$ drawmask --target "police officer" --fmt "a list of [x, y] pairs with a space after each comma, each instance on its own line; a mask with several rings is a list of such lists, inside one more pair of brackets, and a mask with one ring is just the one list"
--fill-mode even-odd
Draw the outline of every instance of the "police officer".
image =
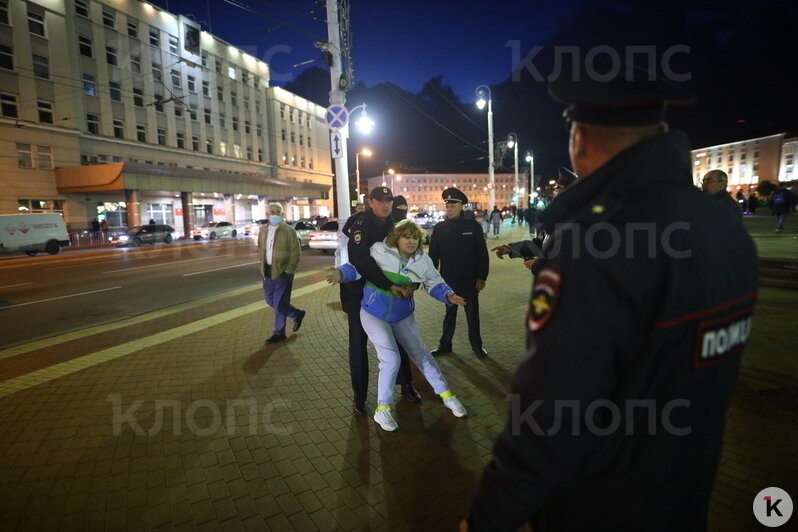
[[[367, 337], [360, 320], [360, 310], [364, 284], [367, 280], [380, 288], [390, 290], [393, 285], [385, 276], [368, 251], [373, 243], [383, 241], [393, 227], [394, 222], [391, 218], [393, 199], [390, 189], [383, 187], [375, 187], [370, 193], [368, 200], [369, 210], [356, 213], [348, 219], [343, 229], [344, 235], [348, 237], [347, 250], [349, 260], [363, 277], [359, 280], [341, 284], [341, 297], [342, 307], [348, 318], [350, 371], [354, 396], [352, 412], [360, 417], [366, 414], [365, 404], [368, 388], [368, 376]], [[403, 397], [412, 402], [420, 402], [420, 396], [411, 384], [412, 378], [408, 357], [404, 349], [400, 348], [401, 365], [397, 380], [401, 387]]]
[[561, 194], [540, 217], [551, 237], [533, 270], [535, 274], [528, 316], [528, 351], [513, 379], [509, 422], [498, 438], [462, 530], [510, 531], [531, 520], [535, 530], [705, 530], [710, 495], [719, 460], [725, 417], [748, 333], [757, 286], [756, 248], [740, 222], [725, 214], [724, 206], [692, 185], [689, 145], [684, 134], [668, 131], [663, 119], [665, 104], [691, 99], [682, 89], [636, 69], [623, 67], [615, 78], [597, 80], [584, 70], [579, 77], [567, 73], [550, 84], [552, 97], [568, 105], [566, 116], [570, 123], [569, 155], [580, 180]]
[[[444, 279], [456, 292], [467, 300], [465, 310], [468, 326], [469, 341], [473, 352], [479, 358], [487, 357], [489, 353], [483, 348], [480, 330], [478, 294], [485, 286], [489, 268], [488, 261], [488, 254], [481, 225], [475, 220], [465, 218], [462, 214], [464, 206], [468, 201], [466, 195], [458, 189], [452, 187], [444, 190], [442, 195], [445, 205], [447, 219], [435, 225], [430, 239], [429, 256]], [[443, 324], [443, 331], [437, 348], [430, 353], [435, 356], [451, 352], [457, 313], [457, 306], [447, 306]]]

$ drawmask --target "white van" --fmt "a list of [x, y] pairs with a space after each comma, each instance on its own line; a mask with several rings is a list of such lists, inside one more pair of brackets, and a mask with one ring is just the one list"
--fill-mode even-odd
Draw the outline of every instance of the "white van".
[[34, 257], [39, 251], [45, 251], [52, 255], [58, 254], [62, 246], [70, 246], [69, 236], [63, 218], [60, 214], [48, 213], [40, 214], [24, 214], [0, 215], [0, 254], [7, 253], [24, 252]]

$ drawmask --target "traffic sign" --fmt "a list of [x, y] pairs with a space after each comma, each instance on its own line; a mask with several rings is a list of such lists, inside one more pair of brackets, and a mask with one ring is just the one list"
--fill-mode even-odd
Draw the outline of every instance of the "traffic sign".
[[333, 104], [328, 107], [325, 114], [325, 121], [327, 124], [329, 129], [336, 131], [342, 129], [347, 125], [349, 118], [349, 112], [345, 106], [340, 104]]
[[330, 138], [331, 144], [332, 156], [334, 159], [343, 158], [343, 149], [342, 136], [340, 132], [336, 130], [331, 131]]

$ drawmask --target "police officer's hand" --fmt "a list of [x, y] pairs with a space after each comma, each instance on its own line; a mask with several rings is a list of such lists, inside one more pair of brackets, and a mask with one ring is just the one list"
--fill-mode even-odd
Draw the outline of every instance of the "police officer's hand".
[[342, 273], [335, 267], [330, 267], [327, 272], [327, 274], [325, 278], [328, 283], [332, 284], [336, 284], [341, 282], [342, 278]]
[[408, 297], [408, 295], [407, 286], [392, 285], [390, 289], [391, 293], [396, 297], [400, 299], [407, 299], [412, 296], [412, 287], [410, 287], [410, 293]]
[[536, 258], [532, 258], [534, 259], [530, 259], [524, 260], [524, 265], [527, 269], [532, 270], [537, 260]]
[[449, 292], [448, 294], [447, 292], [447, 299], [453, 304], [461, 306], [466, 306], [467, 303], [465, 299], [453, 292]]
[[475, 287], [477, 291], [480, 291], [484, 289], [485, 287], [486, 281], [484, 280], [478, 279], [476, 282]]
[[496, 255], [499, 259], [503, 259], [503, 256], [511, 254], [511, 249], [506, 245], [500, 245], [490, 250], [495, 253]]

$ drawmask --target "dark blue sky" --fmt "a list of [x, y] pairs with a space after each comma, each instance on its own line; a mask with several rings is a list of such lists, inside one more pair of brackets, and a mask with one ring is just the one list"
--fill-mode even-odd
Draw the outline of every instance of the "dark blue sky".
[[[507, 78], [511, 71], [511, 49], [505, 46], [508, 40], [519, 39], [521, 52], [525, 53], [552, 33], [561, 14], [585, 2], [581, 0], [565, 0], [544, 2], [499, 0], [491, 2], [472, 2], [464, 0], [351, 0], [351, 20], [355, 80], [371, 85], [387, 81], [416, 93], [427, 79], [443, 74], [443, 82], [452, 86], [461, 99], [471, 101], [477, 84], [497, 84]], [[317, 57], [320, 53], [313, 46], [313, 41], [327, 36], [325, 3], [311, 0], [242, 0], [255, 14], [222, 0], [157, 0], [153, 3], [174, 13], [193, 14], [217, 36], [272, 64], [272, 84], [283, 85], [293, 80], [303, 67], [293, 68], [295, 64]]]

